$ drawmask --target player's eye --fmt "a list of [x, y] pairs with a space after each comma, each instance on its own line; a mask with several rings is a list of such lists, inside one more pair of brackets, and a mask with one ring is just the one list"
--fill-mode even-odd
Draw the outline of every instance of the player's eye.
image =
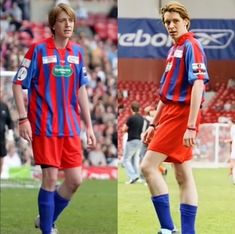
[[68, 21], [70, 23], [75, 21], [71, 18], [60, 18], [62, 19], [58, 19], [56, 20], [60, 23], [66, 23]]
[[170, 21], [165, 21], [165, 24], [168, 25], [170, 24]]

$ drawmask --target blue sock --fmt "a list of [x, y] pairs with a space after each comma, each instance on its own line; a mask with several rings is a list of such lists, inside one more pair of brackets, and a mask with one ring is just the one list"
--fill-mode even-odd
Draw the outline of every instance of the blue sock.
[[38, 196], [38, 204], [40, 219], [40, 229], [41, 229], [43, 234], [50, 234], [53, 223], [54, 209], [54, 192], [47, 191], [41, 188], [40, 188]]
[[187, 204], [181, 204], [180, 207], [181, 216], [181, 220], [182, 234], [195, 234], [195, 221], [197, 210], [197, 206], [195, 206]]
[[169, 195], [167, 194], [162, 194], [164, 195], [160, 195], [152, 197], [152, 201], [155, 208], [155, 210], [157, 214], [162, 230], [163, 229], [173, 230], [174, 229], [174, 225], [171, 217], [170, 210], [169, 199]]
[[69, 202], [70, 201], [66, 199], [62, 197], [61, 197], [57, 191], [55, 191], [54, 198], [55, 207], [54, 214], [53, 223], [55, 222], [60, 214], [68, 204]]

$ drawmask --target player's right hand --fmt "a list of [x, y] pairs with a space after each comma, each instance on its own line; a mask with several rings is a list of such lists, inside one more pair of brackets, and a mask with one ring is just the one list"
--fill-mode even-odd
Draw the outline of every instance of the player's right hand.
[[30, 143], [32, 140], [32, 131], [31, 126], [29, 122], [30, 121], [25, 121], [24, 123], [20, 124], [19, 125], [19, 132], [20, 136], [26, 140]]
[[96, 145], [97, 141], [94, 133], [92, 128], [88, 128], [86, 132], [87, 136], [87, 148], [92, 149], [94, 149]]
[[143, 134], [143, 141], [145, 144], [149, 144], [154, 134], [155, 129], [153, 127], [149, 126], [145, 132]]

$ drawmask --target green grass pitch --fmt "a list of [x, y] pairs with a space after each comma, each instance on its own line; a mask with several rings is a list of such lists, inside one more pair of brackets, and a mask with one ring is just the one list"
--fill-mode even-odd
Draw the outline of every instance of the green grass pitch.
[[[199, 206], [196, 225], [197, 234], [235, 234], [235, 185], [232, 184], [231, 179], [228, 175], [228, 169], [194, 169], [194, 173], [198, 187], [199, 197]], [[156, 234], [159, 229], [159, 225], [150, 199], [150, 195], [147, 186], [140, 184], [126, 185], [125, 182], [127, 179], [123, 168], [119, 168], [118, 195], [118, 234]], [[180, 229], [179, 197], [178, 192], [178, 188], [173, 175], [173, 171], [169, 166], [166, 180], [169, 186], [170, 193], [171, 209], [174, 221], [178, 229]]]
[[[70, 205], [59, 218], [57, 224], [58, 229], [61, 234], [117, 234], [117, 181], [108, 181], [90, 180], [84, 182], [79, 191], [75, 195]], [[38, 189], [14, 188], [1, 188], [1, 195], [0, 202], [1, 200], [0, 217], [0, 234], [40, 234], [39, 230], [34, 228], [34, 220], [37, 214], [37, 197]]]
[[[85, 181], [81, 188], [74, 197], [70, 205], [61, 216], [56, 224], [61, 234], [156, 234], [159, 229], [159, 225], [156, 220], [154, 211], [150, 200], [150, 196], [147, 187], [143, 184], [125, 185], [126, 176], [123, 169], [120, 167], [118, 187], [116, 181], [99, 181], [93, 180], [89, 181]], [[194, 172], [198, 187], [200, 200], [196, 226], [197, 228], [197, 234], [231, 234], [235, 233], [235, 204], [234, 200], [235, 196], [235, 187], [228, 176], [228, 169], [195, 169]], [[36, 204], [37, 198], [37, 189], [15, 188], [1, 188], [0, 230], [1, 234], [35, 234], [40, 232], [33, 227], [34, 218], [37, 214], [37, 208]], [[166, 179], [170, 190], [171, 209], [175, 224], [179, 229], [180, 225], [178, 203], [178, 188], [173, 176], [173, 170], [169, 167]]]

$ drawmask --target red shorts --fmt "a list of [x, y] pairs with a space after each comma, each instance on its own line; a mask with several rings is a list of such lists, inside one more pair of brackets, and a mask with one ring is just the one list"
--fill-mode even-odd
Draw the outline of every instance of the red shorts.
[[56, 167], [62, 169], [78, 167], [82, 165], [82, 152], [81, 141], [79, 136], [67, 137], [56, 137], [38, 136], [34, 135], [33, 138], [32, 145], [35, 163], [37, 165], [48, 165]]
[[[185, 161], [192, 159], [192, 148], [188, 148], [183, 145], [183, 137], [187, 127], [190, 105], [174, 104], [166, 104], [162, 112], [159, 122], [159, 124], [155, 130], [153, 137], [149, 143], [148, 150], [158, 152], [164, 154], [168, 156], [165, 161], [169, 162], [178, 163], [182, 163]], [[197, 126], [198, 128], [200, 118], [198, 118]]]

